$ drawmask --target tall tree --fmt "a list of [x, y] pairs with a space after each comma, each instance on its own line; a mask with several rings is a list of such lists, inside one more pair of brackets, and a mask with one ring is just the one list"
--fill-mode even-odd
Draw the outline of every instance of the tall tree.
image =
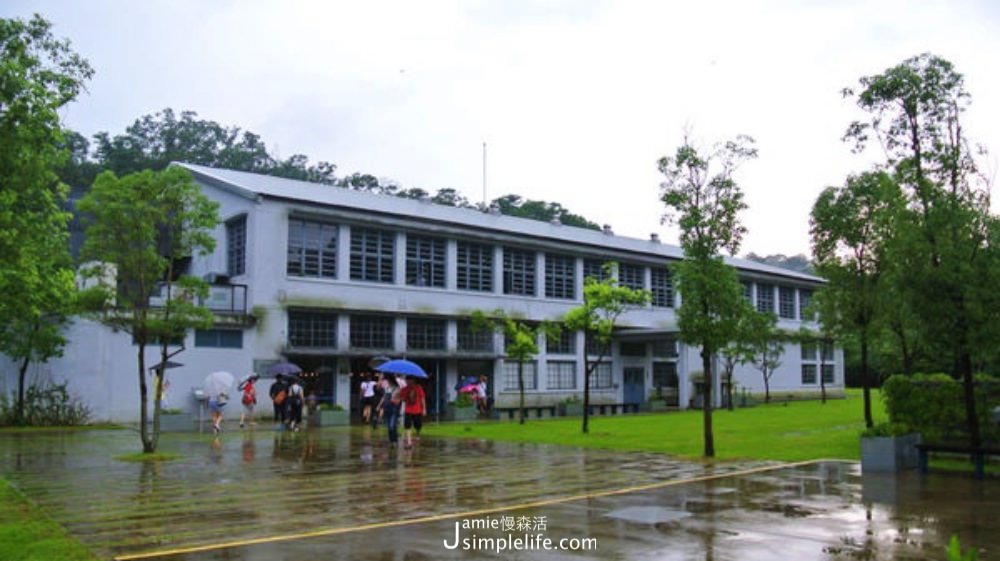
[[774, 313], [756, 312], [748, 315], [744, 331], [741, 335], [745, 343], [749, 361], [762, 375], [765, 391], [765, 403], [770, 403], [770, 381], [774, 372], [781, 364], [781, 358], [784, 352], [784, 341], [785, 337], [777, 328], [777, 317]]
[[877, 75], [860, 78], [860, 91], [845, 90], [868, 115], [868, 120], [851, 123], [845, 137], [861, 151], [874, 136], [884, 151], [887, 166], [906, 196], [908, 214], [898, 223], [902, 244], [895, 256], [908, 267], [899, 278], [905, 283], [915, 313], [920, 319], [920, 341], [950, 360], [952, 373], [963, 381], [968, 428], [972, 445], [978, 448], [980, 441], [973, 376], [974, 364], [995, 347], [1000, 335], [992, 310], [998, 305], [995, 287], [1000, 279], [996, 218], [989, 213], [989, 184], [978, 170], [975, 154], [966, 137], [960, 120], [970, 101], [962, 75], [946, 60], [927, 53], [906, 60]]
[[155, 452], [158, 444], [161, 395], [153, 396], [152, 432], [148, 426], [148, 397], [145, 356], [146, 346], [155, 343], [160, 346], [161, 359], [154, 373], [157, 378], [155, 388], [162, 388], [163, 367], [170, 356], [167, 345], [191, 328], [211, 326], [212, 314], [199, 303], [207, 294], [207, 284], [199, 278], [188, 275], [177, 265], [196, 254], [207, 254], [215, 247], [211, 232], [218, 222], [218, 204], [206, 198], [185, 169], [172, 167], [158, 172], [147, 170], [119, 178], [112, 172], [103, 172], [97, 179], [91, 190], [80, 202], [80, 209], [92, 220], [87, 228], [83, 256], [98, 263], [84, 269], [86, 276], [101, 280], [113, 278], [115, 282], [100, 282], [85, 293], [88, 308], [104, 323], [131, 335], [137, 347], [137, 370], [140, 394], [140, 434], [144, 453]]
[[[585, 279], [583, 290], [583, 304], [567, 312], [563, 322], [566, 329], [585, 332], [586, 340], [596, 342], [599, 348], [596, 360], [592, 360], [589, 350], [585, 352], [585, 365], [582, 432], [587, 434], [588, 428], [590, 393], [590, 380], [593, 373], [609, 351], [618, 319], [631, 307], [642, 306], [649, 302], [651, 298], [649, 291], [634, 289], [619, 285], [616, 274], [611, 274], [600, 280], [589, 277]], [[618, 269], [613, 263], [608, 265], [612, 269]]]
[[743, 298], [743, 290], [734, 267], [725, 264], [721, 255], [724, 250], [733, 255], [738, 250], [746, 230], [739, 218], [739, 212], [746, 208], [742, 192], [732, 176], [741, 163], [757, 156], [751, 137], [740, 136], [733, 140], [716, 146], [708, 157], [701, 156], [686, 137], [674, 156], [661, 158], [659, 168], [666, 178], [661, 185], [661, 199], [668, 209], [665, 219], [679, 224], [684, 259], [673, 266], [682, 303], [677, 313], [681, 340], [687, 344], [700, 346], [706, 391], [703, 413], [704, 455], [711, 458], [715, 455], [712, 419], [714, 377], [712, 357], [736, 337], [741, 316], [748, 313], [749, 303]]
[[68, 214], [61, 209], [67, 192], [55, 173], [67, 160], [69, 152], [57, 112], [77, 96], [93, 72], [88, 63], [72, 50], [68, 42], [52, 36], [50, 23], [36, 15], [30, 20], [0, 19], [0, 146], [0, 240], [0, 314], [0, 351], [19, 362], [16, 417], [23, 420], [25, 377], [28, 365], [32, 360], [43, 361], [59, 354], [64, 343], [61, 330], [74, 287], [74, 278], [66, 245]]
[[841, 336], [854, 336], [859, 341], [861, 356], [861, 372], [866, 426], [872, 426], [870, 389], [872, 385], [869, 362], [869, 352], [876, 337], [887, 294], [884, 275], [888, 260], [888, 251], [896, 231], [897, 220], [903, 209], [903, 200], [897, 184], [885, 172], [870, 172], [849, 178], [843, 187], [825, 189], [814, 204], [809, 221], [814, 259], [818, 273], [829, 281], [814, 295], [814, 302], [819, 312], [824, 331]]

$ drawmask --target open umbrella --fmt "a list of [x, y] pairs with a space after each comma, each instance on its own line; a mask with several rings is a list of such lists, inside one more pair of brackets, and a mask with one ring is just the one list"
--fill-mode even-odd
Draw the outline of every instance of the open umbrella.
[[298, 366], [289, 362], [279, 362], [272, 365], [266, 370], [269, 375], [296, 375], [301, 373], [302, 369]]
[[177, 368], [183, 366], [183, 364], [171, 361], [166, 361], [165, 363], [161, 362], [148, 368], [150, 371], [154, 371], [160, 368], [162, 364], [164, 370], [168, 369]]
[[208, 375], [204, 380], [202, 389], [205, 395], [212, 397], [216, 397], [224, 393], [229, 394], [234, 382], [234, 377], [231, 373], [224, 371], [216, 371]]
[[427, 373], [417, 364], [404, 359], [398, 359], [387, 361], [374, 369], [380, 372], [406, 376], [410, 376], [418, 378], [428, 378]]

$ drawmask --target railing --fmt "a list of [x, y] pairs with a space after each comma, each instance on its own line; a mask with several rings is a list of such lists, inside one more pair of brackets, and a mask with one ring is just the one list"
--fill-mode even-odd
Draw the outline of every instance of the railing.
[[[247, 314], [247, 285], [237, 284], [227, 285], [210, 285], [208, 296], [199, 300], [199, 305], [203, 306], [216, 313], [242, 316]], [[191, 299], [187, 291], [172, 285], [169, 291], [165, 283], [159, 285], [158, 291], [150, 297], [150, 307], [162, 307], [173, 297]]]

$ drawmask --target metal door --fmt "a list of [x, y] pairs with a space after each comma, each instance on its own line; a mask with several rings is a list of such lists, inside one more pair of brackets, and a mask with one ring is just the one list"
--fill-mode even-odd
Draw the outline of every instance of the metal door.
[[641, 403], [645, 401], [645, 392], [644, 388], [645, 376], [645, 369], [641, 367], [628, 367], [623, 369], [623, 403]]

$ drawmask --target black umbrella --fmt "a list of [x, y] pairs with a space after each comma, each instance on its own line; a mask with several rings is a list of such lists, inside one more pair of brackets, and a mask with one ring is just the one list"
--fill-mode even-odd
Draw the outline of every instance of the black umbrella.
[[159, 370], [162, 364], [163, 370], [175, 368], [183, 366], [183, 364], [167, 360], [169, 361], [163, 362], [157, 363], [157, 364], [149, 368], [150, 371], [154, 371]]

